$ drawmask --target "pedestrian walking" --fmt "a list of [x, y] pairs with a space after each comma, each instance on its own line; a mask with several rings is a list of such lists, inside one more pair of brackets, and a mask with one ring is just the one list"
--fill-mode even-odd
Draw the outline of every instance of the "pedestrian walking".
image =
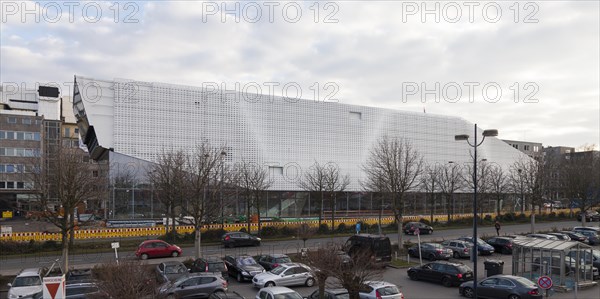
[[495, 224], [495, 228], [497, 232], [497, 236], [499, 236], [499, 232], [501, 228], [501, 226], [498, 220], [497, 222], [496, 220]]

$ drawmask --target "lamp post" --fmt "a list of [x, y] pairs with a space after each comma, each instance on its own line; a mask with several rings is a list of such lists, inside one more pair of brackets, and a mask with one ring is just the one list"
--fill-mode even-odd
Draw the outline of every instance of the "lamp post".
[[224, 150], [220, 153], [221, 161], [221, 175], [219, 188], [220, 196], [221, 219], [221, 229], [224, 229], [224, 209], [223, 192], [222, 188], [223, 190], [224, 171], [224, 160], [227, 154]]
[[474, 294], [473, 298], [478, 298], [477, 285], [477, 257], [478, 253], [477, 249], [478, 245], [477, 228], [477, 147], [481, 145], [484, 141], [486, 137], [494, 137], [498, 135], [498, 131], [494, 129], [490, 130], [484, 130], [482, 135], [483, 135], [482, 141], [478, 143], [477, 138], [478, 134], [477, 129], [477, 124], [474, 125], [474, 142], [472, 145], [469, 141], [469, 135], [465, 134], [461, 135], [455, 135], [455, 141], [466, 141], [468, 145], [474, 148], [474, 163], [473, 180], [474, 184], [473, 207], [473, 243], [474, 243], [472, 256], [473, 264], [473, 272], [474, 276], [473, 285], [473, 290]]

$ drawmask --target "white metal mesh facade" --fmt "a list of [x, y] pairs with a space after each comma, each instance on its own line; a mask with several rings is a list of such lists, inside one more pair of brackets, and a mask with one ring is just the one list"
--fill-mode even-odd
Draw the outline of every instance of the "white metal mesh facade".
[[[281, 168], [271, 168], [272, 190], [299, 190], [297, 182], [301, 175], [316, 161], [322, 164], [332, 162], [338, 165], [343, 173], [349, 173], [351, 181], [348, 191], [361, 191], [360, 181], [363, 177], [361, 166], [366, 160], [373, 144], [384, 135], [407, 138], [424, 157], [427, 163], [466, 163], [472, 161], [467, 143], [454, 141], [455, 134], [473, 134], [473, 124], [457, 117], [407, 112], [379, 108], [301, 100], [292, 100], [264, 95], [207, 92], [197, 87], [184, 86], [123, 80], [105, 81], [76, 77], [79, 85], [95, 81], [112, 96], [113, 123], [106, 121], [111, 118], [104, 114], [96, 116], [95, 103], [86, 101], [86, 95], [82, 93], [83, 102], [88, 121], [100, 136], [112, 135], [112, 144], [99, 140], [99, 145], [106, 149], [111, 148], [116, 152], [153, 162], [163, 149], [191, 149], [203, 140], [208, 140], [212, 145], [227, 145], [227, 163], [235, 163], [244, 160]], [[506, 167], [524, 155], [497, 138], [488, 138], [478, 150], [479, 157]]]

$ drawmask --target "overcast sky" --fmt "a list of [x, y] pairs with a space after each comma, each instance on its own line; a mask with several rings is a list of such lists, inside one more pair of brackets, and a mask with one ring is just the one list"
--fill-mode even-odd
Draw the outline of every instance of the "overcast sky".
[[598, 1], [481, 2], [388, 1], [365, 2], [239, 2], [207, 2], [203, 3], [150, 1], [114, 4], [110, 2], [86, 2], [76, 6], [69, 2], [24, 2], [2, 1], [0, 81], [35, 86], [36, 82], [72, 82], [74, 74], [103, 79], [121, 78], [199, 86], [223, 83], [227, 89], [234, 89], [236, 83], [252, 92], [258, 84], [263, 93], [268, 93], [270, 85], [275, 85], [275, 95], [280, 95], [282, 86], [298, 86], [302, 92], [302, 98], [421, 112], [459, 116], [484, 128], [497, 128], [502, 139], [542, 142], [546, 146], [600, 144], [600, 71], [599, 64], [600, 10]]

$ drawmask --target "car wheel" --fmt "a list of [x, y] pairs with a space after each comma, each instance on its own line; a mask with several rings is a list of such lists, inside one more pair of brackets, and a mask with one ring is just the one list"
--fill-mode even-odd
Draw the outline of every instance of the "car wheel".
[[435, 259], [435, 255], [431, 254], [429, 254], [428, 257], [429, 260], [434, 261], [435, 261], [436, 257]]
[[458, 252], [454, 252], [453, 255], [453, 256], [455, 259], [459, 259], [460, 257], [459, 253]]
[[418, 280], [418, 276], [416, 272], [414, 271], [410, 271], [412, 272], [408, 272], [408, 275], [410, 279], [416, 281]]
[[264, 284], [266, 285], [263, 286], [267, 287], [271, 287], [275, 286], [275, 283], [270, 281]]
[[446, 287], [450, 287], [452, 286], [452, 282], [451, 281], [448, 277], [444, 277], [442, 280], [442, 285]]
[[433, 232], [433, 229], [430, 229], [429, 232], [430, 236]]
[[463, 291], [464, 296], [468, 298], [473, 298], [474, 294], [473, 289], [469, 287], [465, 287]]
[[237, 277], [237, 281], [240, 282], [244, 281], [243, 280], [243, 277], [240, 272], [239, 274], [238, 272], [236, 279]]
[[147, 260], [149, 256], [147, 255], [149, 254], [144, 254], [146, 253], [143, 254], [139, 257], [143, 260]]
[[173, 251], [171, 255], [173, 257], [178, 257], [179, 255], [180, 254], [176, 251]]
[[311, 287], [315, 284], [315, 280], [312, 278], [308, 278], [305, 283], [305, 284], [307, 287]]
[[256, 245], [257, 247], [261, 245], [261, 242], [259, 241], [255, 243], [255, 247]]
[[520, 296], [519, 296], [515, 294], [510, 294], [512, 295], [509, 295], [508, 299], [520, 299]]

